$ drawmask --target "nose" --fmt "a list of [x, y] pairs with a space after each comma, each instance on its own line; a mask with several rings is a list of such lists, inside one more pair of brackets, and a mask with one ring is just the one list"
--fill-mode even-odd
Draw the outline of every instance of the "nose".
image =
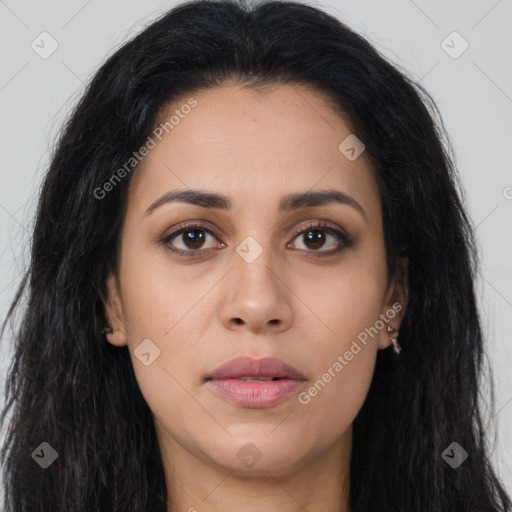
[[273, 266], [270, 252], [265, 249], [256, 260], [249, 263], [237, 254], [234, 254], [234, 268], [223, 282], [224, 290], [223, 295], [224, 299], [221, 309], [221, 319], [224, 326], [231, 330], [249, 330], [255, 333], [265, 333], [274, 334], [286, 330], [291, 327], [293, 314], [290, 302], [292, 293], [286, 281], [286, 277]]

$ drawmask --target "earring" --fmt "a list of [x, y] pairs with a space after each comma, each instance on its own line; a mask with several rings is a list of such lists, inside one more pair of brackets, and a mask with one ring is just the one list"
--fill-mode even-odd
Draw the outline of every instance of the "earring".
[[110, 333], [113, 332], [111, 328], [109, 326], [105, 326], [102, 331], [102, 335], [105, 335]]
[[390, 336], [390, 339], [393, 344], [393, 349], [394, 353], [399, 354], [401, 350], [401, 348], [397, 340], [399, 333], [396, 329], [391, 326], [387, 326], [387, 330], [389, 334], [394, 334], [394, 337]]

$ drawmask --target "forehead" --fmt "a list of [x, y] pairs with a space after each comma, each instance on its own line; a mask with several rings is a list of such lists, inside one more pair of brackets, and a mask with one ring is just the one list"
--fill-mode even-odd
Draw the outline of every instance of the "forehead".
[[335, 110], [327, 98], [319, 91], [300, 85], [276, 85], [263, 92], [243, 89], [239, 86], [223, 86], [183, 96], [169, 104], [161, 111], [156, 127], [159, 137], [150, 134], [156, 144], [144, 158], [133, 177], [129, 195], [129, 204], [147, 207], [152, 199], [170, 189], [198, 188], [210, 190], [232, 196], [234, 208], [250, 202], [268, 208], [272, 202], [277, 206], [281, 197], [291, 192], [334, 187], [350, 194], [362, 203], [378, 203], [378, 192], [371, 167], [364, 153], [352, 162], [340, 151], [339, 146], [352, 132], [348, 121]]

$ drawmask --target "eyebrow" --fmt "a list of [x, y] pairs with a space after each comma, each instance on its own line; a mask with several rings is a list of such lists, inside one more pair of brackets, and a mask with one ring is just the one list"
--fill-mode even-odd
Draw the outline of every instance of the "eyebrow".
[[[287, 212], [301, 208], [322, 206], [334, 203], [342, 204], [350, 206], [355, 209], [367, 220], [365, 212], [361, 205], [351, 196], [341, 191], [331, 189], [329, 190], [289, 194], [283, 197], [279, 205], [279, 212]], [[146, 210], [145, 215], [149, 215], [160, 206], [173, 202], [179, 202], [191, 204], [207, 208], [214, 208], [218, 209], [229, 210], [232, 204], [229, 197], [215, 193], [194, 189], [168, 191], [151, 204]]]

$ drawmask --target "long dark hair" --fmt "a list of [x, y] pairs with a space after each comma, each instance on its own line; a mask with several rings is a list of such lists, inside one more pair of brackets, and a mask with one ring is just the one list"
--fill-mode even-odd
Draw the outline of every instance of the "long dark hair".
[[[62, 131], [42, 187], [33, 236], [30, 264], [1, 330], [26, 301], [19, 327], [13, 326], [15, 351], [6, 383], [6, 403], [0, 420], [4, 423], [9, 410], [12, 414], [2, 454], [5, 484], [4, 509], [11, 511], [164, 511], [168, 499], [162, 461], [150, 410], [138, 387], [127, 347], [115, 348], [101, 336], [106, 276], [117, 270], [118, 240], [126, 205], [126, 193], [134, 168], [101, 199], [97, 193], [146, 141], [163, 106], [174, 98], [229, 82], [256, 89], [271, 84], [307, 84], [324, 93], [350, 121], [373, 164], [382, 200], [388, 274], [394, 276], [398, 256], [409, 257], [409, 303], [400, 333], [401, 355], [392, 359], [390, 351], [379, 351], [371, 388], [353, 426], [350, 499], [353, 512], [492, 512], [509, 510], [511, 502], [491, 466], [481, 408], [480, 389], [483, 365], [483, 342], [473, 283], [478, 264], [472, 224], [465, 212], [460, 184], [453, 165], [453, 153], [434, 101], [422, 87], [380, 55], [366, 40], [318, 8], [297, 2], [265, 1], [249, 5], [241, 0], [199, 1], [186, 2], [169, 11], [113, 54], [96, 73]], [[30, 454], [45, 441], [59, 453], [55, 463], [43, 471]], [[456, 470], [444, 461], [441, 453], [455, 441], [469, 454]]]

